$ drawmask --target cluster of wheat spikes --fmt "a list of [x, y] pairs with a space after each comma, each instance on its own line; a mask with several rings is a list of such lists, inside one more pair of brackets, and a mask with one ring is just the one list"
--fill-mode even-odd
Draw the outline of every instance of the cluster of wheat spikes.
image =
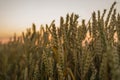
[[116, 2], [114, 2], [110, 9], [107, 16], [105, 16], [106, 12], [106, 10], [105, 9], [101, 15], [100, 11], [96, 12], [92, 12], [92, 16], [87, 25], [83, 19], [81, 23], [82, 24], [78, 24], [78, 20], [79, 16], [75, 14], [74, 14], [69, 15], [68, 13], [65, 20], [62, 16], [60, 19], [60, 26], [58, 27], [57, 28], [53, 20], [50, 25], [42, 26], [41, 26], [39, 31], [36, 31], [36, 27], [33, 23], [32, 28], [27, 29], [27, 31], [22, 33], [22, 36], [18, 38], [18, 37], [14, 36], [12, 41], [11, 39], [7, 44], [0, 44], [0, 80], [120, 80], [120, 15], [116, 10], [114, 7], [116, 4]]

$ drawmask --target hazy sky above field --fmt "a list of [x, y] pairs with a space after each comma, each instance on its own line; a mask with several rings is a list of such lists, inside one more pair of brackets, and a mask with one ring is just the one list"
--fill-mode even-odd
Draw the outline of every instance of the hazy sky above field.
[[[27, 27], [28, 28], [31, 27], [32, 23], [35, 23], [38, 29], [41, 24], [50, 24], [52, 20], [54, 20], [55, 19], [57, 24], [59, 25], [59, 20], [60, 16], [61, 16], [65, 17], [67, 13], [71, 13], [73, 12], [80, 15], [80, 19], [89, 19], [91, 15], [92, 12], [95, 11], [99, 10], [103, 11], [103, 9], [109, 9], [112, 4], [115, 0], [6, 0], [0, 0], [0, 38], [5, 38], [10, 36], [14, 34], [15, 32], [19, 34], [21, 31], [25, 31]], [[117, 1], [119, 2], [116, 6], [119, 12], [120, 12], [120, 0], [116, 0]]]

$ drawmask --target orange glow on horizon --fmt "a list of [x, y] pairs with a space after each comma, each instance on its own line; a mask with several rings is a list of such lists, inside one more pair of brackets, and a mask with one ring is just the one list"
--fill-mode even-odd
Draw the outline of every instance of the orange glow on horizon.
[[3, 38], [5, 39], [0, 39], [0, 43], [5, 43], [9, 42], [9, 38]]

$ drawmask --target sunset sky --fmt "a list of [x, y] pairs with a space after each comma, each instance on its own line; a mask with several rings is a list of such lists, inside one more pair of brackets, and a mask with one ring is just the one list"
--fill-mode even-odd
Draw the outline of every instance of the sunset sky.
[[[92, 12], [95, 11], [99, 10], [103, 11], [103, 9], [109, 9], [112, 4], [115, 0], [5, 0], [0, 0], [0, 39], [7, 38], [11, 36], [15, 33], [20, 34], [21, 32], [27, 30], [25, 29], [31, 27], [32, 23], [35, 23], [38, 29], [41, 24], [50, 24], [52, 20], [56, 20], [56, 24], [60, 25], [58, 24], [59, 20], [60, 16], [61, 16], [65, 17], [67, 13], [71, 13], [73, 12], [80, 15], [80, 19], [89, 19], [91, 15]], [[120, 0], [116, 0], [119, 3], [116, 6], [118, 12], [120, 12]]]

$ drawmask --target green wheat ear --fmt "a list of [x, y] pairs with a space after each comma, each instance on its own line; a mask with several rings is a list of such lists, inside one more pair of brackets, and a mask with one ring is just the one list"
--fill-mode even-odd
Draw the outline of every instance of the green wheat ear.
[[34, 23], [32, 25], [32, 30], [34, 34], [36, 31], [36, 27]]

